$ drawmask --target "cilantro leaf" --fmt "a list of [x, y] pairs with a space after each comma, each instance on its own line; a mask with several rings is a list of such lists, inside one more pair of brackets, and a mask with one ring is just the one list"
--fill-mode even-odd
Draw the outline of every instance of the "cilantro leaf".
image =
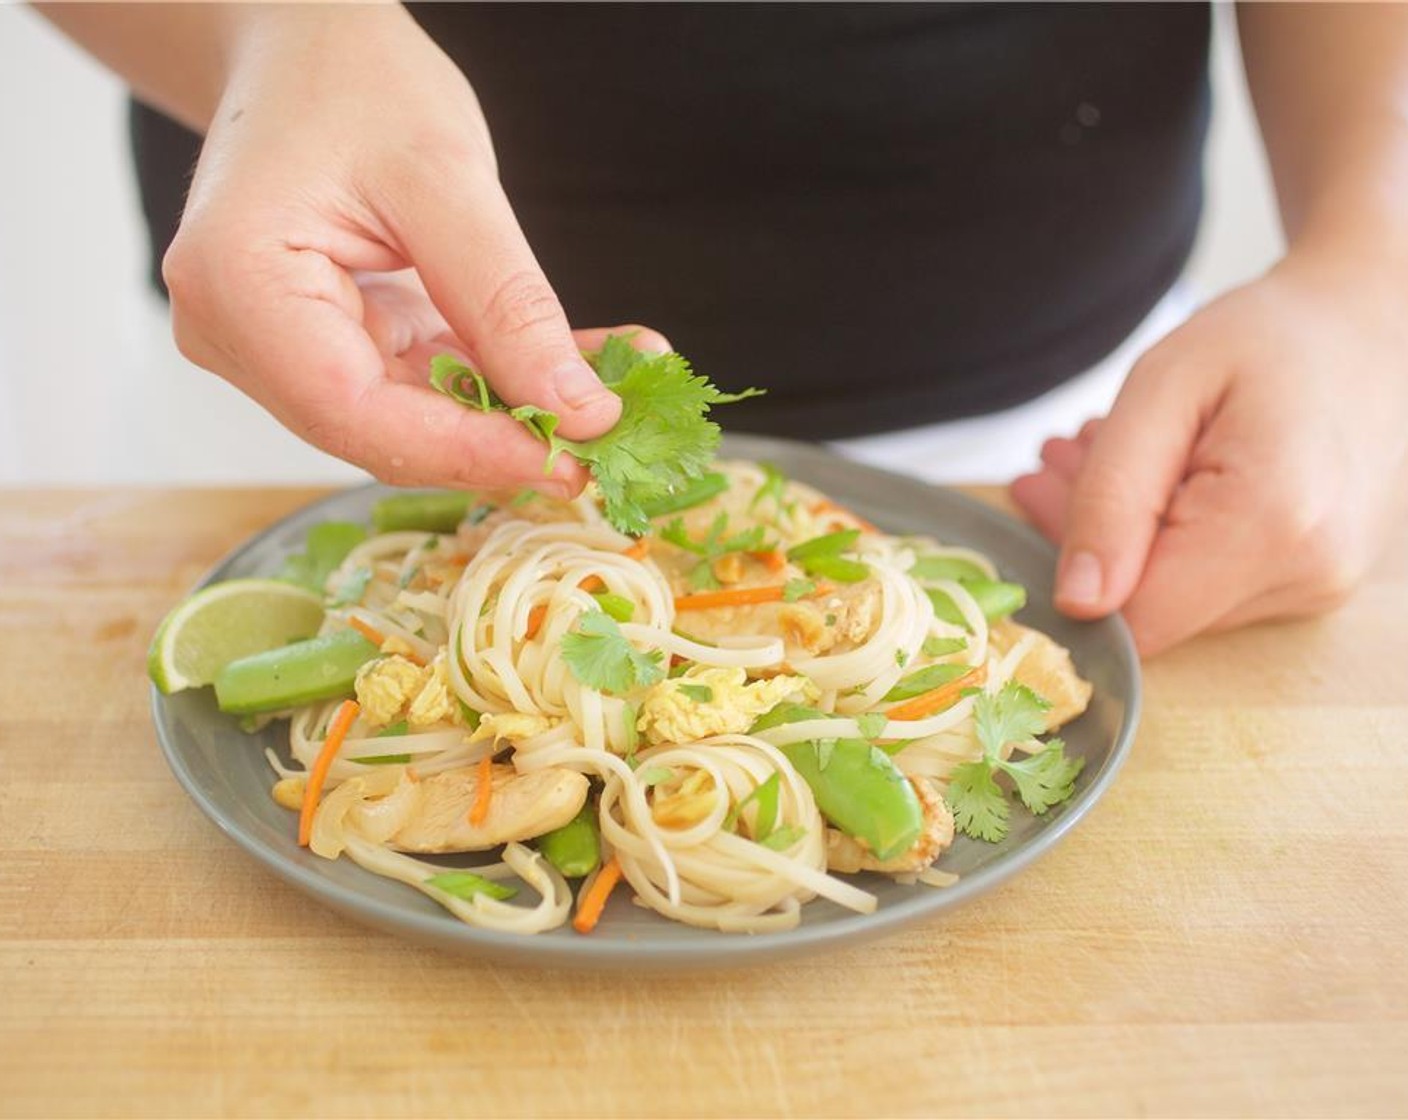
[[714, 519], [703, 537], [698, 539], [690, 537], [682, 518], [674, 518], [660, 530], [660, 539], [702, 558], [694, 565], [689, 575], [690, 585], [696, 589], [713, 589], [721, 586], [714, 572], [714, 562], [728, 553], [760, 551], [766, 548], [764, 526], [756, 525], [725, 538], [729, 519], [726, 513], [720, 512]]
[[645, 653], [638, 651], [622, 633], [619, 624], [606, 613], [598, 610], [582, 613], [574, 629], [564, 635], [561, 644], [562, 657], [575, 678], [585, 686], [602, 692], [621, 693], [653, 684], [664, 676], [661, 652], [656, 650]]
[[1085, 759], [1070, 759], [1064, 752], [1064, 741], [1058, 738], [1050, 740], [1042, 750], [1021, 759], [1010, 758], [1000, 763], [1001, 769], [1012, 778], [1022, 801], [1032, 813], [1040, 815], [1053, 806], [1069, 798], [1074, 790], [1074, 781], [1084, 767]]
[[1012, 743], [1024, 743], [1037, 736], [1045, 728], [1045, 713], [1051, 705], [1025, 685], [1009, 681], [997, 695], [981, 695], [974, 706], [975, 730], [989, 762], [996, 762], [1005, 746]]
[[790, 579], [784, 584], [783, 595], [783, 602], [792, 603], [815, 593], [817, 586], [815, 581], [807, 579]]
[[687, 361], [677, 353], [645, 353], [635, 350], [625, 338], [610, 336], [599, 351], [585, 355], [605, 384], [622, 398], [621, 420], [608, 432], [592, 440], [572, 441], [557, 435], [557, 416], [531, 405], [509, 409], [480, 374], [448, 354], [437, 355], [430, 362], [431, 387], [467, 406], [483, 412], [505, 412], [525, 425], [548, 445], [547, 470], [560, 452], [567, 451], [589, 468], [600, 490], [607, 520], [620, 531], [640, 536], [648, 529], [650, 506], [665, 502], [703, 476], [720, 442], [720, 427], [706, 417], [711, 406], [759, 395], [753, 388], [737, 394], [723, 393], [705, 378], [693, 373]]
[[782, 511], [787, 477], [775, 464], [761, 460], [758, 464], [764, 475], [764, 480], [750, 501], [749, 510], [755, 509], [763, 500], [771, 500], [778, 511]]
[[679, 692], [698, 703], [712, 703], [714, 698], [713, 689], [707, 685], [681, 683], [676, 686]]
[[958, 766], [951, 777], [947, 798], [959, 830], [977, 838], [994, 842], [1005, 838], [1010, 807], [995, 779], [996, 772], [1006, 773], [1012, 780], [1019, 798], [1033, 814], [1040, 814], [1073, 795], [1075, 780], [1083, 768], [1085, 760], [1066, 757], [1061, 739], [1053, 739], [1027, 757], [1003, 759], [1002, 754], [1007, 745], [1030, 743], [1044, 728], [1049, 704], [1029, 688], [1011, 680], [995, 695], [979, 693], [974, 705], [975, 730], [984, 751], [983, 759]]
[[947, 795], [948, 802], [953, 812], [957, 829], [970, 836], [994, 843], [1003, 839], [1007, 834], [1010, 809], [1008, 801], [994, 780], [990, 766], [984, 760], [961, 764], [951, 774]]

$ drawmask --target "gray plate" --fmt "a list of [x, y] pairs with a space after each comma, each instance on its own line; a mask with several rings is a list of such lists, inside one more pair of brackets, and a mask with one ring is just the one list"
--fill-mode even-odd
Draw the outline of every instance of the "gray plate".
[[[791, 476], [807, 481], [891, 531], [923, 533], [979, 549], [994, 559], [1004, 575], [1027, 586], [1031, 603], [1018, 617], [1072, 649], [1077, 667], [1095, 686], [1088, 713], [1062, 731], [1072, 753], [1087, 760], [1073, 798], [1039, 819], [1015, 805], [1009, 837], [995, 846], [960, 837], [940, 865], [962, 876], [952, 888], [907, 887], [875, 875], [855, 876], [857, 883], [879, 896], [878, 912], [862, 917], [822, 899], [806, 904], [801, 924], [793, 931], [755, 935], [720, 934], [679, 925], [632, 905], [625, 890], [617, 892], [596, 932], [584, 938], [568, 928], [536, 936], [517, 936], [467, 927], [411, 888], [371, 875], [347, 860], [325, 861], [296, 846], [294, 817], [270, 800], [271, 775], [262, 751], [268, 745], [286, 755], [286, 724], [282, 722], [251, 739], [217, 711], [209, 689], [166, 697], [153, 690], [153, 716], [160, 742], [175, 775], [194, 801], [229, 837], [286, 882], [361, 923], [413, 940], [486, 958], [568, 967], [670, 967], [754, 963], [875, 938], [963, 903], [1026, 867], [1071, 829], [1110, 785], [1131, 744], [1138, 714], [1140, 687], [1138, 662], [1127, 629], [1118, 618], [1080, 625], [1049, 608], [1054, 555], [1050, 546], [1029, 528], [964, 496], [847, 461], [811, 446], [758, 438], [733, 437], [725, 445], [729, 456], [774, 460]], [[299, 548], [308, 525], [323, 519], [363, 519], [382, 488], [369, 486], [336, 494], [285, 518], [232, 553], [209, 573], [206, 581], [272, 573], [282, 556]]]

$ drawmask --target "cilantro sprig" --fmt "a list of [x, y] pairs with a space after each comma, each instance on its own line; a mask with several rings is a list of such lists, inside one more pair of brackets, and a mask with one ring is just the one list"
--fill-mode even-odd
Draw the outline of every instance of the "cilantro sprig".
[[564, 450], [588, 467], [601, 491], [606, 518], [621, 532], [641, 535], [649, 526], [648, 507], [669, 498], [703, 476], [720, 442], [720, 428], [706, 416], [712, 405], [732, 402], [761, 394], [756, 388], [733, 394], [722, 392], [706, 378], [695, 373], [680, 354], [638, 352], [626, 337], [608, 336], [601, 349], [584, 355], [605, 384], [622, 399], [620, 421], [604, 435], [582, 442], [557, 435], [558, 415], [531, 405], [509, 407], [493, 391], [482, 375], [447, 354], [431, 359], [431, 387], [480, 412], [503, 412], [520, 422], [548, 445], [547, 470]]
[[656, 683], [664, 677], [663, 656], [658, 649], [645, 654], [636, 649], [624, 635], [615, 619], [599, 609], [582, 613], [575, 628], [564, 635], [561, 644], [561, 654], [569, 670], [580, 683], [597, 691], [621, 694]]
[[729, 553], [761, 551], [766, 548], [764, 526], [756, 525], [727, 537], [728, 519], [727, 513], [719, 512], [702, 538], [695, 539], [689, 535], [682, 519], [676, 518], [663, 527], [660, 534], [662, 539], [701, 558], [692, 568], [689, 577], [691, 586], [700, 590], [718, 588], [720, 584], [714, 573], [714, 562]]
[[1028, 744], [1045, 728], [1045, 713], [1051, 705], [1028, 687], [1009, 681], [997, 695], [979, 694], [974, 705], [975, 730], [984, 751], [983, 759], [961, 765], [952, 772], [947, 797], [958, 830], [972, 837], [995, 843], [1005, 838], [1009, 829], [1010, 803], [995, 777], [1003, 772], [1011, 779], [1018, 797], [1032, 813], [1039, 815], [1072, 796], [1075, 780], [1084, 766], [1084, 760], [1067, 757], [1062, 739], [1054, 738], [1029, 755], [1003, 759], [1000, 752], [1009, 744]]

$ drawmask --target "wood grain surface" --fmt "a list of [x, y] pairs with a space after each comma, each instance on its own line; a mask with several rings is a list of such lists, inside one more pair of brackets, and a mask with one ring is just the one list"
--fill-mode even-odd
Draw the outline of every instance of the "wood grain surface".
[[169, 775], [153, 738], [144, 668], [146, 641], [160, 617], [224, 550], [316, 495], [312, 490], [117, 490], [93, 492], [0, 492], [0, 1078], [0, 1114], [10, 1116], [867, 1115], [1408, 1115], [1408, 531], [1353, 602], [1330, 618], [1200, 640], [1148, 664], [1146, 713], [1133, 755], [1111, 792], [1078, 830], [1025, 874], [937, 922], [865, 948], [737, 973], [642, 977], [521, 970], [421, 949], [349, 924], [273, 879], [208, 823]]

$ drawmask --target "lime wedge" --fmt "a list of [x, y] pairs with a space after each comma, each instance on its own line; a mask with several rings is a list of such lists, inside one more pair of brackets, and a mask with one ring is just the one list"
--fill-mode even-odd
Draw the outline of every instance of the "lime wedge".
[[185, 600], [167, 615], [155, 634], [148, 656], [148, 674], [161, 691], [168, 694], [211, 683], [224, 666], [235, 660], [316, 635], [325, 614], [321, 598], [307, 589], [285, 582], [266, 579], [236, 579], [209, 585]]

